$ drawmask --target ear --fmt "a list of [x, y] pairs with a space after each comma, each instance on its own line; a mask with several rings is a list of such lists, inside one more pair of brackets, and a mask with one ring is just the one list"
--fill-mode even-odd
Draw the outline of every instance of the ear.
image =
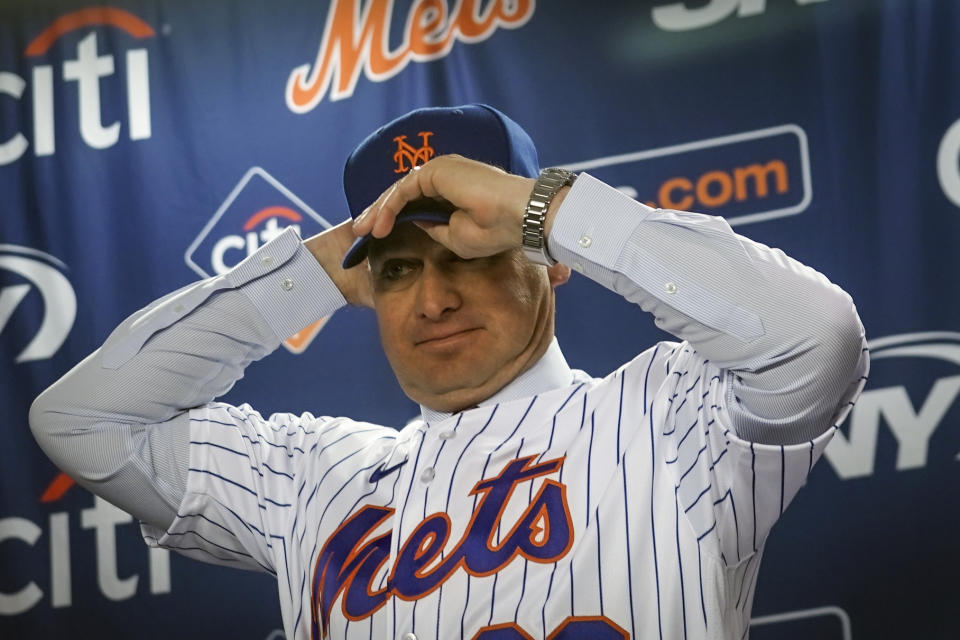
[[554, 288], [566, 283], [569, 279], [571, 275], [571, 270], [568, 266], [561, 263], [557, 263], [547, 268], [548, 275], [551, 286]]

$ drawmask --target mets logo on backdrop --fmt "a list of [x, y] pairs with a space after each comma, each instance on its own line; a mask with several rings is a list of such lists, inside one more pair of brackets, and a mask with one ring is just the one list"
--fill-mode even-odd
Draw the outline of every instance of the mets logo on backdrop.
[[[185, 255], [186, 264], [203, 278], [225, 273], [289, 227], [293, 227], [302, 237], [308, 237], [333, 226], [261, 167], [252, 167], [241, 179], [187, 249]], [[326, 316], [287, 339], [283, 344], [291, 353], [302, 353], [328, 320]]]
[[401, 72], [410, 61], [423, 62], [442, 58], [449, 54], [454, 42], [477, 43], [488, 39], [498, 28], [515, 29], [527, 23], [535, 11], [535, 0], [457, 0], [451, 8], [446, 0], [424, 0], [411, 3], [406, 19], [402, 39], [392, 49], [389, 37], [394, 16], [394, 0], [333, 0], [330, 5], [321, 43], [314, 62], [295, 67], [289, 76], [285, 92], [286, 104], [294, 113], [304, 113], [314, 109], [327, 94], [332, 102], [352, 96], [361, 71], [371, 82], [382, 82]]

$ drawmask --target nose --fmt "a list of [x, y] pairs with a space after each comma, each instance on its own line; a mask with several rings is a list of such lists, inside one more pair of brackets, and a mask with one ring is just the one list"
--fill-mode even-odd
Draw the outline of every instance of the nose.
[[448, 313], [457, 309], [462, 305], [462, 299], [455, 278], [451, 273], [427, 261], [424, 265], [418, 284], [417, 313], [422, 317], [431, 320], [440, 320]]

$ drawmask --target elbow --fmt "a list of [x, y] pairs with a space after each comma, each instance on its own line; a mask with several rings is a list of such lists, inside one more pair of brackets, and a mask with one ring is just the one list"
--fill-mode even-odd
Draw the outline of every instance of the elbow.
[[826, 312], [821, 319], [820, 326], [821, 335], [819, 341], [824, 360], [830, 362], [830, 366], [847, 375], [852, 375], [861, 359], [866, 356], [865, 330], [852, 299], [844, 292], [838, 290], [839, 295], [832, 297], [829, 304], [825, 306]]
[[49, 456], [52, 442], [62, 429], [62, 419], [63, 413], [56, 410], [55, 394], [52, 392], [52, 388], [48, 388], [35, 399], [30, 407], [28, 417], [29, 425], [32, 435], [42, 450]]

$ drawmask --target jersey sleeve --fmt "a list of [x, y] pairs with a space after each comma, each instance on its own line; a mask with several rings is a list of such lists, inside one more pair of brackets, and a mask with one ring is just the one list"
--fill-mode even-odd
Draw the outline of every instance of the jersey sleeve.
[[550, 250], [556, 258], [649, 312], [656, 326], [689, 343], [715, 367], [732, 373], [723, 388], [732, 395], [725, 406], [728, 423], [742, 440], [775, 445], [804, 443], [826, 432], [851, 375], [863, 358], [864, 330], [850, 296], [818, 272], [775, 249], [736, 234], [723, 218], [688, 212], [652, 209], [584, 173], [580, 175], [558, 209], [550, 234]]
[[184, 496], [173, 523], [165, 530], [145, 524], [140, 527], [148, 545], [172, 549], [192, 558], [215, 564], [275, 573], [277, 567], [289, 563], [286, 556], [297, 514], [307, 496], [302, 495], [305, 482], [304, 468], [308, 459], [311, 473], [321, 473], [378, 440], [388, 446], [396, 437], [396, 431], [343, 418], [315, 417], [310, 414], [274, 414], [266, 419], [248, 405], [233, 406], [226, 403], [214, 402], [189, 411], [190, 437], [189, 471]]
[[774, 445], [752, 442], [740, 437], [732, 427], [729, 405], [737, 400], [731, 390], [735, 374], [714, 365], [685, 342], [676, 346], [666, 364], [667, 376], [653, 408], [654, 414], [662, 416], [659, 438], [662, 463], [674, 481], [676, 501], [698, 538], [705, 541], [703, 548], [714, 553], [727, 565], [735, 565], [753, 556], [762, 546], [771, 529], [806, 481], [809, 473], [853, 405], [865, 382], [868, 363], [866, 351], [843, 389], [840, 403], [833, 411], [830, 428], [820, 435], [800, 444]]
[[[34, 400], [30, 413], [31, 430], [48, 456], [81, 485], [144, 521], [162, 529], [171, 523], [186, 491], [187, 470], [195, 454], [188, 442], [196, 440], [189, 410], [201, 411], [216, 398], [227, 392], [251, 363], [271, 353], [287, 337], [346, 303], [339, 291], [293, 230], [287, 230], [228, 272], [187, 286], [158, 300], [130, 316], [114, 330], [104, 344]], [[251, 441], [260, 441], [251, 429], [258, 427], [251, 418], [244, 426]], [[286, 448], [277, 433], [263, 436]], [[224, 445], [242, 451], [242, 443]]]

